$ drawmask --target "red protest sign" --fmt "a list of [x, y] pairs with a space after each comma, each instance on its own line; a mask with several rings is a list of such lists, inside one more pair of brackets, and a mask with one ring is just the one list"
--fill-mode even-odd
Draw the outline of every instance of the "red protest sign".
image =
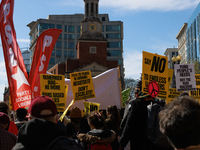
[[148, 85], [148, 92], [150, 96], [151, 94], [151, 97], [157, 97], [160, 91], [160, 89], [159, 84], [155, 81], [150, 81]]

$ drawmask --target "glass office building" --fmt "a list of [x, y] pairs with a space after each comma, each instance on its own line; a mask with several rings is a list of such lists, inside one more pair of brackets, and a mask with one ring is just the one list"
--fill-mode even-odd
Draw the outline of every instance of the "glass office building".
[[186, 37], [187, 51], [187, 62], [189, 62], [193, 60], [199, 60], [200, 56], [200, 3], [199, 3], [193, 13], [189, 19], [187, 23], [188, 24], [187, 27]]
[[[62, 29], [63, 31], [60, 35], [57, 41], [51, 56], [49, 63], [48, 69], [52, 67], [56, 64], [60, 62], [66, 62], [67, 57], [68, 58], [75, 58], [77, 57], [76, 48], [77, 39], [80, 37], [81, 33], [81, 28], [80, 24], [81, 22], [84, 18], [84, 14], [76, 14], [72, 15], [49, 15], [47, 19], [39, 19], [30, 23], [27, 25], [30, 29], [30, 34], [29, 32], [30, 40], [31, 62], [33, 61], [32, 60], [37, 39], [42, 32], [47, 29], [52, 28]], [[108, 14], [99, 14], [98, 17], [99, 19], [102, 23], [102, 33], [104, 37], [108, 39], [107, 46], [107, 59], [110, 60], [118, 60], [118, 64], [120, 65], [121, 71], [121, 76], [125, 77], [124, 76], [124, 69], [122, 53], [123, 53], [123, 22], [119, 21], [109, 21], [109, 17]]]

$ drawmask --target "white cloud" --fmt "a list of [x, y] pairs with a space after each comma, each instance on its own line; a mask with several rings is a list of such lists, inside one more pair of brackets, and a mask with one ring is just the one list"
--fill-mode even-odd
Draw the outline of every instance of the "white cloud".
[[138, 11], [143, 10], [152, 10], [169, 11], [174, 11], [187, 9], [196, 6], [199, 2], [199, 0], [122, 0], [109, 0], [109, 2], [106, 0], [100, 0], [100, 5], [104, 7], [112, 7], [123, 10], [134, 10]]
[[17, 42], [28, 43], [31, 41], [28, 39], [17, 39]]
[[125, 74], [125, 78], [128, 78], [139, 79], [141, 75], [142, 71], [142, 52], [134, 50], [135, 51], [131, 50], [127, 50], [129, 51], [129, 53], [125, 53], [124, 56], [124, 62]]

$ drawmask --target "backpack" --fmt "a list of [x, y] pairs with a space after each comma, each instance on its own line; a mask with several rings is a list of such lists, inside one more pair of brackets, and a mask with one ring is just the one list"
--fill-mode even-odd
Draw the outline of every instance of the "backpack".
[[109, 143], [107, 143], [103, 141], [98, 141], [93, 144], [89, 144], [88, 146], [88, 149], [86, 150], [112, 150], [111, 144]]
[[[146, 122], [146, 135], [149, 146], [152, 149], [159, 148], [164, 149], [171, 148], [169, 141], [167, 140], [167, 136], [160, 132], [159, 127], [159, 122], [158, 115], [159, 113], [162, 109], [164, 105], [160, 102], [152, 102], [148, 105], [147, 106], [147, 110], [148, 114]], [[155, 148], [152, 148], [153, 147]]]
[[84, 149], [80, 144], [76, 142], [76, 140], [69, 138], [65, 136], [61, 136], [57, 138], [49, 144], [46, 150], [84, 150]]

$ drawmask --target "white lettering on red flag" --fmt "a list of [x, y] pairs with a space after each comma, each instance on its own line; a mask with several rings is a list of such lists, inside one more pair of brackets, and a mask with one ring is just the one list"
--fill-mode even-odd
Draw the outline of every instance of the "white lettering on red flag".
[[39, 95], [40, 95], [40, 74], [46, 74], [47, 69], [50, 58], [56, 42], [62, 30], [58, 29], [48, 29], [41, 33], [37, 41], [35, 48], [34, 55], [29, 76], [29, 82], [31, 86], [32, 96], [35, 97]]
[[30, 86], [28, 82], [28, 76], [26, 70], [21, 52], [16, 39], [16, 33], [14, 27], [13, 20], [13, 16], [14, 0], [2, 0], [2, 1], [0, 5], [0, 25], [1, 37], [4, 55], [8, 81], [11, 99], [13, 110], [16, 110], [21, 107], [29, 107], [31, 100], [31, 95]]

